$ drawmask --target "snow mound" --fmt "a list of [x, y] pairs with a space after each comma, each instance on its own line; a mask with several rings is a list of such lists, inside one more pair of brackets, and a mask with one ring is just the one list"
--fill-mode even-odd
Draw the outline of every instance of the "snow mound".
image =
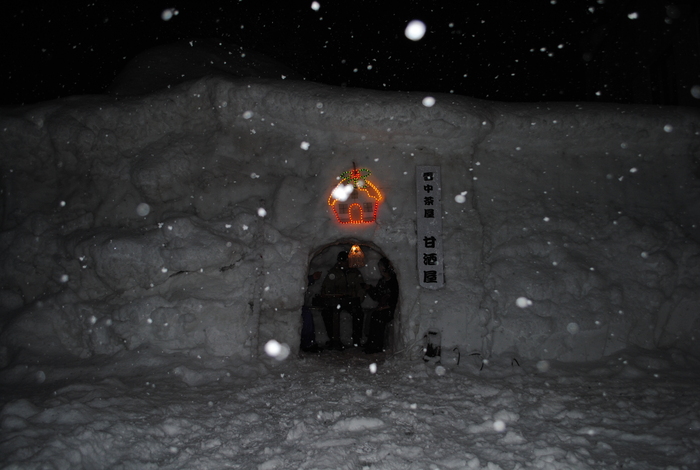
[[[0, 235], [0, 363], [9, 367], [20, 352], [87, 358], [143, 349], [159, 354], [247, 358], [261, 354], [269, 339], [289, 346], [292, 358], [298, 350], [310, 261], [315, 254], [349, 243], [361, 242], [392, 260], [400, 285], [399, 309], [391, 328], [392, 349], [419, 358], [428, 329], [441, 331], [443, 351], [477, 351], [482, 358], [504, 357], [514, 367], [525, 359], [592, 361], [629, 347], [676, 350], [700, 357], [700, 184], [697, 155], [700, 144], [699, 114], [693, 109], [572, 103], [506, 104], [438, 94], [432, 107], [422, 105], [423, 93], [395, 93], [329, 87], [307, 82], [209, 75], [205, 77], [164, 88], [148, 85], [139, 97], [76, 97], [0, 112], [0, 169], [2, 176], [2, 231]], [[417, 250], [416, 221], [416, 167], [428, 164], [441, 167], [444, 289], [419, 288]], [[384, 197], [374, 224], [339, 224], [327, 202], [340, 174], [354, 167], [367, 168]], [[378, 280], [375, 266], [364, 266], [367, 280]], [[663, 363], [629, 364], [645, 370], [664, 367]], [[200, 379], [183, 372], [185, 380], [198, 384]]]

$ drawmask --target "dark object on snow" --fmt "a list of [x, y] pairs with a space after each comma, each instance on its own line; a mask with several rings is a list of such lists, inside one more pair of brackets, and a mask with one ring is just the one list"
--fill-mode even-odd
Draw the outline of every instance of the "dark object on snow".
[[426, 342], [425, 347], [425, 351], [423, 359], [427, 362], [439, 362], [441, 354], [441, 333], [436, 330], [430, 330], [426, 333], [425, 338]]
[[481, 364], [479, 371], [483, 370], [484, 364], [485, 364], [485, 360], [484, 360], [479, 352], [473, 352], [475, 353], [470, 353], [469, 356], [479, 356]]

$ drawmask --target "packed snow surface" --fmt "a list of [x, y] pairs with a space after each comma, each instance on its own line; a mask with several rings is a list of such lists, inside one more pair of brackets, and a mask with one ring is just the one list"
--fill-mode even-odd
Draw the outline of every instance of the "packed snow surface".
[[383, 354], [367, 355], [350, 350], [286, 358], [243, 361], [213, 357], [158, 356], [149, 351], [130, 351], [106, 360], [19, 366], [0, 372], [2, 391], [0, 395], [0, 466], [9, 469], [226, 469], [458, 469], [511, 470], [515, 469], [590, 470], [608, 469], [663, 470], [697, 469], [700, 465], [700, 410], [698, 362], [677, 351], [663, 354], [629, 350], [586, 364], [504, 359], [483, 362], [479, 356], [462, 357], [459, 364], [446, 365], [401, 359]]

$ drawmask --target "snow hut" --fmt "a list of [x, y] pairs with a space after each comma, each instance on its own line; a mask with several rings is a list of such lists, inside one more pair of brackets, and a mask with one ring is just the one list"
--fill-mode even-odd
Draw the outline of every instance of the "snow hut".
[[[298, 348], [310, 269], [329, 270], [334, 250], [314, 258], [321, 248], [354, 241], [390, 259], [398, 274], [400, 311], [393, 328], [395, 350], [422, 358], [423, 340], [429, 332], [439, 333], [443, 350], [534, 359], [593, 360], [627, 347], [676, 348], [700, 356], [700, 252], [698, 154], [700, 147], [699, 112], [694, 109], [571, 103], [504, 104], [436, 93], [434, 107], [422, 106], [423, 94], [338, 88], [311, 83], [217, 76], [186, 82], [150, 94], [132, 97], [85, 96], [0, 111], [1, 234], [0, 239], [0, 358], [20, 350], [85, 357], [147, 347], [162, 353], [207, 354], [224, 357], [260, 355], [270, 339]], [[341, 171], [341, 184], [350, 197], [345, 201], [331, 194]], [[378, 278], [369, 259], [365, 274], [370, 283]]]

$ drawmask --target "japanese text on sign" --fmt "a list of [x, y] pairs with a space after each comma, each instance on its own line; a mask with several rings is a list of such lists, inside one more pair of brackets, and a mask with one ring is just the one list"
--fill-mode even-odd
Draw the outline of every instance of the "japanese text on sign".
[[422, 288], [438, 289], [444, 286], [443, 256], [442, 243], [442, 223], [440, 166], [417, 166], [416, 170], [417, 216], [417, 259], [419, 282]]

